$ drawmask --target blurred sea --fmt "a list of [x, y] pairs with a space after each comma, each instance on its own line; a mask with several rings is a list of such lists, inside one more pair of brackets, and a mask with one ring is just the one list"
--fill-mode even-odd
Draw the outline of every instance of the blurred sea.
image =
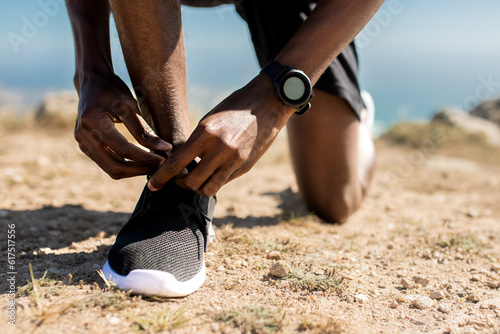
[[[361, 87], [372, 94], [376, 103], [376, 124], [379, 130], [397, 121], [429, 119], [440, 107], [451, 106], [463, 109], [470, 109], [481, 100], [500, 96], [500, 21], [497, 16], [500, 11], [500, 2], [496, 0], [478, 0], [474, 3], [464, 0], [422, 1], [400, 0], [387, 0], [381, 10], [357, 38], [359, 50]], [[65, 8], [61, 5], [57, 9], [27, 42], [12, 47], [12, 34], [21, 35], [26, 21], [30, 22], [44, 10], [37, 2], [16, 2], [0, 4], [0, 93], [0, 107], [8, 104], [23, 107], [33, 105], [48, 92], [73, 88], [74, 57], [72, 35]], [[183, 16], [188, 70], [188, 97], [192, 112], [205, 114], [226, 96], [249, 81], [259, 70], [246, 26], [229, 5], [214, 9], [202, 9], [184, 8]], [[127, 74], [116, 31], [112, 22], [112, 47], [115, 72], [126, 80]]]

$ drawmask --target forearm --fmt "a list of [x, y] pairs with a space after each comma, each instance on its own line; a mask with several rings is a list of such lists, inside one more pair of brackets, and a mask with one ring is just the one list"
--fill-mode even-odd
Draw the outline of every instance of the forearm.
[[356, 36], [381, 6], [384, 0], [359, 0], [355, 1], [345, 0], [320, 0], [309, 17], [277, 57], [276, 60], [282, 64], [303, 70], [309, 77], [314, 85], [325, 69]]
[[74, 81], [77, 91], [80, 91], [80, 86], [85, 80], [87, 76], [97, 74], [107, 74], [113, 72], [109, 35], [109, 26], [110, 8], [107, 0], [66, 0], [66, 5], [73, 31], [75, 50], [75, 74]]

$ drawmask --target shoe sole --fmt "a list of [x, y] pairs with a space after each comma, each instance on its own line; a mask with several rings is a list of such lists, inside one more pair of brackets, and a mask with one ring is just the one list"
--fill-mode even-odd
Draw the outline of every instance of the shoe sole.
[[179, 297], [184, 297], [194, 292], [204, 283], [206, 276], [206, 268], [203, 260], [201, 271], [192, 278], [187, 281], [179, 281], [171, 274], [166, 272], [155, 270], [138, 269], [131, 271], [128, 275], [124, 276], [118, 274], [112, 270], [107, 260], [102, 270], [104, 275], [107, 280], [117, 285], [120, 290], [130, 291], [134, 294], [138, 294], [146, 296]]

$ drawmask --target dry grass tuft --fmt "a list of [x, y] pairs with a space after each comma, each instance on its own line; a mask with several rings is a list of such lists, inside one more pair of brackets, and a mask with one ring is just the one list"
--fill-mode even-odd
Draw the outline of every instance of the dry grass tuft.
[[164, 310], [157, 311], [154, 315], [151, 316], [149, 315], [145, 317], [129, 316], [128, 318], [133, 324], [133, 329], [139, 331], [158, 332], [172, 330], [177, 329], [182, 327], [190, 321], [184, 314], [187, 306], [187, 302], [184, 305], [180, 307], [173, 311], [168, 308]]
[[241, 333], [250, 334], [274, 333], [281, 329], [283, 319], [279, 319], [276, 314], [271, 311], [267, 308], [262, 306], [246, 306], [237, 310], [233, 309], [222, 312], [215, 317], [215, 320], [224, 324], [224, 325], [239, 329]]

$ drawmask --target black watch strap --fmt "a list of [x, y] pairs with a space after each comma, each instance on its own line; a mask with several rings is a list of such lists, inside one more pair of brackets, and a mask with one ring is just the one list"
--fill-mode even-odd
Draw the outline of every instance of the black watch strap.
[[269, 62], [261, 71], [273, 79], [277, 81], [283, 74], [289, 70], [292, 70], [292, 68], [287, 66], [284, 66], [277, 62], [273, 60], [273, 61]]

